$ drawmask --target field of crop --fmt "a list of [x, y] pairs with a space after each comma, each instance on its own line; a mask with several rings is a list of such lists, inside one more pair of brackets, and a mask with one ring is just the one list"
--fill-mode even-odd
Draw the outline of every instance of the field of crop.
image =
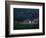
[[25, 29], [39, 29], [39, 25], [37, 24], [21, 24], [18, 23], [14, 24], [14, 30]]

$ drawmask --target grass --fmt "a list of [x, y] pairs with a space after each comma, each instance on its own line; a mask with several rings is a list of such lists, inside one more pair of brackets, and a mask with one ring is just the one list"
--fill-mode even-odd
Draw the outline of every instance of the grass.
[[39, 25], [37, 24], [21, 24], [17, 23], [15, 24], [14, 25], [14, 30], [25, 29], [38, 29], [39, 27]]

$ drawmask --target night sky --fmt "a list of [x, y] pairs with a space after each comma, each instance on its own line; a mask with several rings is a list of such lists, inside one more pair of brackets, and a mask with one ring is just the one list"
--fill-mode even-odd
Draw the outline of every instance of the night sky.
[[28, 9], [24, 8], [14, 8], [14, 20], [20, 21], [24, 21], [26, 19], [30, 19], [31, 21], [36, 18], [39, 18], [39, 9], [30, 9], [26, 8]]

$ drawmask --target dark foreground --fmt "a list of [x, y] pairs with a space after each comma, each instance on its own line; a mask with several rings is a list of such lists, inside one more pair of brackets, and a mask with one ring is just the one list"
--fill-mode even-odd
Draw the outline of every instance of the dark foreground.
[[37, 24], [20, 24], [16, 23], [14, 26], [14, 30], [25, 29], [39, 29], [39, 25]]

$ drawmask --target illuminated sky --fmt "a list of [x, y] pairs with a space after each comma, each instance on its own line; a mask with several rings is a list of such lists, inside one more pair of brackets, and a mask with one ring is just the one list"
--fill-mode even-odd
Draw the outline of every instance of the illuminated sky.
[[30, 19], [32, 21], [34, 19], [39, 17], [39, 9], [31, 9], [19, 8], [14, 8], [14, 19], [16, 19], [18, 21], [24, 21], [26, 19]]

